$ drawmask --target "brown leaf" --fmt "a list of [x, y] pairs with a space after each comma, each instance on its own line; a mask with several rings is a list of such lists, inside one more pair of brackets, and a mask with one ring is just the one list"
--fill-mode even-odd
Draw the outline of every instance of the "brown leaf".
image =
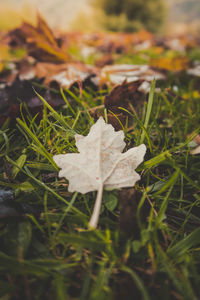
[[52, 63], [41, 63], [41, 62], [36, 64], [35, 69], [35, 73], [36, 77], [41, 78], [45, 78], [44, 83], [46, 85], [51, 85], [55, 83], [60, 87], [71, 88], [75, 83], [79, 83], [83, 84], [93, 76], [95, 76], [95, 72], [96, 72], [95, 68], [85, 65], [79, 63], [73, 64], [61, 64], [57, 65]]
[[110, 113], [107, 114], [108, 119], [108, 123], [112, 125], [116, 131], [122, 130], [126, 123], [126, 119], [127, 117], [122, 113], [116, 114], [114, 115]]
[[48, 83], [51, 81], [50, 78], [57, 74], [66, 70], [67, 69], [67, 65], [65, 64], [57, 64], [46, 62], [37, 62], [34, 68], [34, 70], [36, 77], [41, 78], [45, 78], [47, 84]]
[[123, 82], [122, 84], [118, 85], [112, 89], [110, 93], [105, 97], [104, 102], [105, 106], [107, 110], [111, 110], [115, 113], [118, 113], [123, 112], [117, 108], [122, 107], [128, 109], [129, 107], [129, 102], [131, 102], [134, 106], [138, 104], [139, 101], [143, 95], [141, 92], [138, 92], [138, 89], [141, 84], [141, 81], [135, 81], [137, 82], [132, 82], [126, 83], [128, 82]]
[[38, 18], [36, 27], [26, 22], [23, 23], [21, 27], [15, 30], [15, 39], [18, 35], [18, 40], [25, 41], [28, 48], [28, 53], [32, 56], [40, 61], [60, 63], [67, 62], [71, 59], [67, 53], [66, 49], [62, 49], [59, 44], [52, 31], [42, 17], [38, 13]]
[[[121, 130], [122, 128], [120, 121], [124, 127], [126, 120], [127, 116], [128, 118], [128, 113], [118, 108], [121, 107], [127, 109], [125, 110], [130, 110], [130, 103], [132, 104], [135, 109], [137, 109], [140, 104], [145, 100], [145, 96], [142, 92], [138, 91], [139, 86], [141, 85], [141, 81], [137, 81], [135, 82], [131, 82], [129, 83], [125, 82], [113, 88], [111, 92], [106, 96], [104, 100], [105, 108], [107, 109], [108, 113], [108, 119], [109, 123], [113, 125], [113, 127], [117, 130]], [[116, 117], [112, 114], [113, 112], [116, 116]], [[120, 122], [116, 119], [119, 118]]]

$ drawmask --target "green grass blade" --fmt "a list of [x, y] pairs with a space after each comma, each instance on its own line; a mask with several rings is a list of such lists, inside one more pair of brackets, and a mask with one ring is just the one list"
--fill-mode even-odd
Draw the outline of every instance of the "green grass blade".
[[[144, 128], [147, 129], [149, 122], [152, 109], [154, 97], [155, 87], [156, 83], [154, 79], [152, 82], [150, 91], [149, 96], [148, 102], [146, 115], [144, 124]], [[145, 131], [143, 130], [140, 141], [140, 145], [141, 144], [144, 142], [145, 136]]]
[[49, 161], [56, 170], [60, 170], [59, 169], [55, 163], [53, 159], [51, 154], [49, 154], [49, 153], [39, 140], [35, 135], [29, 128], [25, 123], [18, 118], [17, 117], [17, 121], [20, 125], [25, 131], [33, 141], [34, 141], [41, 151], [39, 152], [43, 153], [44, 157]]
[[123, 271], [129, 274], [132, 278], [136, 285], [140, 291], [142, 295], [144, 300], [150, 300], [150, 298], [145, 287], [143, 283], [137, 274], [131, 269], [126, 266], [122, 266], [121, 269]]
[[193, 247], [198, 246], [200, 245], [200, 228], [195, 229], [193, 232], [183, 239], [173, 246], [168, 249], [167, 253], [169, 257], [174, 259], [185, 254], [189, 249]]

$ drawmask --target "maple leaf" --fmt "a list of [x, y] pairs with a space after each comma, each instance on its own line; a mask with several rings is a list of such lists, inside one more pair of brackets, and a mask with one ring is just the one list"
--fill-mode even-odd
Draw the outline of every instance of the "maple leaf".
[[143, 144], [137, 147], [130, 149], [126, 152], [122, 153], [125, 146], [123, 130], [116, 132], [111, 124], [106, 124], [102, 116], [91, 128], [89, 134], [85, 137], [81, 135], [75, 135], [76, 145], [80, 153], [61, 154], [53, 157], [54, 160], [61, 169], [59, 173], [59, 177], [64, 177], [69, 180], [69, 185], [68, 190], [72, 192], [76, 191], [84, 194], [91, 191], [98, 191], [93, 213], [89, 223], [89, 228], [96, 228], [100, 212], [103, 192], [103, 188], [107, 188], [116, 189], [124, 187], [132, 187], [141, 178], [135, 171], [136, 167], [142, 162], [146, 151], [146, 146]]

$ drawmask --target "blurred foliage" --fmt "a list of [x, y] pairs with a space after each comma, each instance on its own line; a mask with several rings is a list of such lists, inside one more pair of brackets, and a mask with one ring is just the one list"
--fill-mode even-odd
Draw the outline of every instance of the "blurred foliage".
[[110, 0], [111, 1], [103, 0], [93, 0], [93, 2], [96, 6], [101, 8], [104, 12], [104, 18], [100, 19], [106, 29], [113, 31], [123, 31], [130, 32], [139, 30], [143, 28], [153, 32], [157, 32], [163, 24], [165, 19], [166, 7], [163, 0]]
[[198, 0], [178, 0], [180, 1], [175, 0], [171, 0], [171, 12], [170, 17], [171, 19], [176, 21], [177, 19], [182, 22], [190, 22], [199, 21], [200, 13], [200, 1]]

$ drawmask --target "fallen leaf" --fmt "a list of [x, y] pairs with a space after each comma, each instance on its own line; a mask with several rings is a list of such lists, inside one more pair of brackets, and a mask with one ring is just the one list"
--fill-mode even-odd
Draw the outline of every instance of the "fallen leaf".
[[180, 71], [188, 69], [189, 65], [189, 61], [188, 61], [187, 57], [181, 56], [179, 57], [174, 57], [172, 58], [168, 57], [164, 57], [153, 59], [152, 59], [150, 63], [151, 65], [152, 66], [160, 69], [164, 69], [170, 71]]
[[134, 82], [124, 82], [120, 85], [118, 85], [112, 89], [110, 93], [106, 96], [104, 100], [105, 108], [114, 112], [115, 113], [119, 113], [122, 111], [117, 108], [119, 107], [123, 107], [127, 109], [129, 108], [129, 102], [130, 102], [135, 106], [141, 98], [143, 94], [140, 92], [138, 92], [138, 88], [139, 88], [142, 82], [140, 81], [136, 81]]
[[130, 103], [132, 104], [134, 108], [138, 107], [145, 99], [145, 97], [143, 93], [138, 90], [138, 89], [141, 85], [142, 81], [136, 81], [134, 82], [124, 82], [120, 85], [118, 85], [112, 89], [110, 93], [106, 96], [104, 100], [105, 108], [107, 109], [108, 113], [108, 120], [110, 124], [112, 124], [115, 129], [118, 130], [122, 129], [122, 127], [120, 123], [120, 121], [124, 127], [126, 120], [128, 116], [128, 114], [124, 111], [119, 108], [120, 107], [127, 109], [125, 110], [130, 110]]
[[21, 61], [18, 65], [19, 78], [22, 80], [26, 79], [28, 80], [36, 78], [40, 79], [44, 79], [42, 84], [46, 86], [51, 86], [52, 82], [56, 82], [59, 90], [59, 87], [69, 88], [73, 85], [78, 82], [84, 83], [92, 77], [96, 75], [96, 70], [94, 67], [78, 63], [59, 64], [43, 62], [38, 62], [33, 65], [27, 62], [27, 58], [22, 64]]
[[46, 75], [48, 76], [45, 79], [44, 84], [49, 84], [52, 82], [57, 82], [59, 86], [64, 87], [69, 89], [70, 88], [76, 83], [80, 83], [84, 85], [85, 82], [90, 80], [91, 77], [96, 76], [95, 73], [95, 68], [86, 65], [78, 64], [65, 64], [67, 65], [63, 65], [63, 69], [51, 76]]
[[0, 83], [2, 82], [12, 84], [16, 78], [18, 76], [21, 81], [26, 80], [43, 79], [43, 85], [48, 86], [52, 84], [50, 83], [56, 81], [59, 87], [63, 87], [70, 88], [74, 84], [78, 82], [83, 83], [91, 78], [89, 77], [96, 77], [97, 71], [95, 67], [86, 64], [78, 63], [67, 63], [59, 64], [44, 62], [38, 62], [32, 57], [28, 56], [19, 61], [14, 64], [12, 69], [0, 73]]
[[91, 191], [98, 191], [93, 213], [88, 226], [95, 229], [98, 223], [101, 206], [103, 189], [108, 188], [115, 189], [125, 187], [132, 187], [141, 178], [135, 171], [136, 167], [142, 162], [146, 151], [146, 146], [143, 144], [137, 147], [130, 149], [126, 153], [121, 153], [125, 146], [123, 131], [115, 132], [113, 127], [105, 122], [102, 117], [91, 127], [89, 134], [85, 137], [81, 135], [75, 135], [76, 145], [80, 153], [76, 153], [55, 155], [53, 158], [56, 163], [61, 169], [59, 173], [59, 177], [64, 177], [69, 180], [69, 185], [68, 190], [72, 192], [76, 191], [84, 194]]
[[66, 70], [67, 68], [67, 64], [57, 64], [45, 62], [37, 62], [35, 66], [34, 67], [34, 72], [36, 77], [40, 78], [44, 78], [46, 81], [46, 83], [48, 83], [52, 80], [50, 78]]
[[101, 81], [104, 82], [110, 82], [114, 84], [121, 84], [125, 81], [129, 83], [130, 82], [138, 81], [139, 80], [148, 81], [150, 82], [155, 79], [156, 80], [165, 80], [165, 75], [152, 69], [152, 68], [147, 65], [134, 65], [123, 64], [119, 65], [105, 66], [101, 71]]
[[43, 18], [38, 14], [37, 24], [38, 25], [34, 26], [26, 22], [23, 23], [21, 27], [10, 32], [10, 44], [12, 43], [12, 39], [17, 41], [18, 44], [24, 45], [28, 48], [28, 53], [39, 61], [51, 62], [60, 63], [64, 62], [68, 62], [70, 58], [66, 50], [61, 47], [60, 46], [58, 41], [55, 37], [52, 31], [47, 24]]

